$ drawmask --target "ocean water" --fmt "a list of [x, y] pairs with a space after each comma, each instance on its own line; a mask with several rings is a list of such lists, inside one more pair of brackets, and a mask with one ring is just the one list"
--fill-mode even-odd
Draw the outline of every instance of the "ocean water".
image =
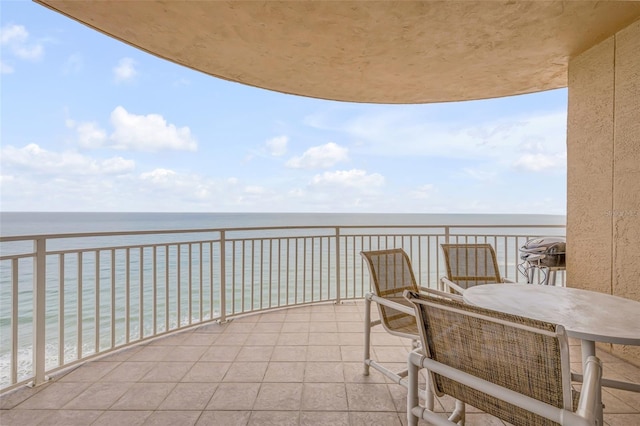
[[460, 225], [564, 225], [567, 217], [560, 215], [515, 214], [443, 214], [327, 213], [139, 213], [47, 212], [0, 212], [0, 236], [97, 232], [138, 231], [182, 229], [201, 229], [288, 226], [338, 226], [361, 225]]

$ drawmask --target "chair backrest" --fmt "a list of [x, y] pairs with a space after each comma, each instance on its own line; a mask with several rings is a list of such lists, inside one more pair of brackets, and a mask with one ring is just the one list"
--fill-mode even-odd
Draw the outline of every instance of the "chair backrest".
[[[388, 249], [376, 251], [362, 251], [361, 255], [367, 263], [371, 278], [373, 292], [376, 296], [387, 299], [406, 306], [411, 306], [403, 296], [404, 290], [419, 292], [409, 257], [403, 249]], [[417, 328], [415, 317], [406, 313], [378, 303], [378, 306], [383, 326], [390, 331], [409, 333], [415, 335]]]
[[464, 289], [480, 284], [497, 283], [502, 281], [499, 270], [494, 249], [490, 244], [440, 244], [443, 250], [446, 266], [448, 279]]
[[[559, 408], [573, 411], [568, 342], [564, 328], [554, 324], [485, 309], [455, 301], [407, 292], [407, 298], [415, 307], [419, 331], [425, 356], [435, 361]], [[548, 425], [555, 423], [520, 407], [506, 402], [439, 374], [432, 374], [433, 389], [439, 396], [446, 394], [465, 403], [469, 404], [512, 424], [525, 424]]]

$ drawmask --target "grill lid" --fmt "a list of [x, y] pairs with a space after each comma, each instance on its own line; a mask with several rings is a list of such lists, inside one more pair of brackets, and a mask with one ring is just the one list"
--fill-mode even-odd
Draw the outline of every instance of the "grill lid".
[[520, 251], [524, 253], [541, 254], [553, 255], [554, 254], [565, 254], [566, 250], [566, 239], [562, 237], [543, 237], [540, 238], [529, 240], [526, 244], [521, 247]]

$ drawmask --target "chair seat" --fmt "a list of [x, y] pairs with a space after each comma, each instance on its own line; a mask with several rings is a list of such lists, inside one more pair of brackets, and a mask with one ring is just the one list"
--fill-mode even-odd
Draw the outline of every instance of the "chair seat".
[[417, 331], [416, 326], [415, 319], [413, 323], [414, 324], [408, 324], [394, 328], [392, 331], [408, 334], [414, 335], [416, 339], [420, 338], [416, 332]]

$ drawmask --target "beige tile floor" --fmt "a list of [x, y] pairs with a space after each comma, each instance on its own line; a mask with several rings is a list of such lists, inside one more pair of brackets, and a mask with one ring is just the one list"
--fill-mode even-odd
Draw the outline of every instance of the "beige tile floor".
[[[406, 425], [405, 389], [372, 370], [369, 376], [362, 376], [363, 302], [347, 302], [339, 305], [329, 304], [301, 307], [238, 318], [223, 325], [209, 324], [161, 338], [102, 357], [57, 376], [49, 383], [35, 389], [22, 388], [0, 397], [0, 422], [1, 426], [20, 425], [330, 425]], [[640, 394], [605, 389], [603, 397], [605, 405], [605, 422], [611, 426], [640, 425]], [[374, 356], [381, 362], [401, 368], [410, 349], [410, 343], [378, 329], [372, 336]], [[640, 382], [640, 369], [600, 351], [605, 368], [605, 376]], [[503, 425], [500, 420], [470, 409], [467, 415], [467, 425]], [[572, 345], [572, 359], [579, 370], [579, 345]], [[441, 411], [452, 406], [451, 401], [443, 399], [437, 402], [436, 409]]]

